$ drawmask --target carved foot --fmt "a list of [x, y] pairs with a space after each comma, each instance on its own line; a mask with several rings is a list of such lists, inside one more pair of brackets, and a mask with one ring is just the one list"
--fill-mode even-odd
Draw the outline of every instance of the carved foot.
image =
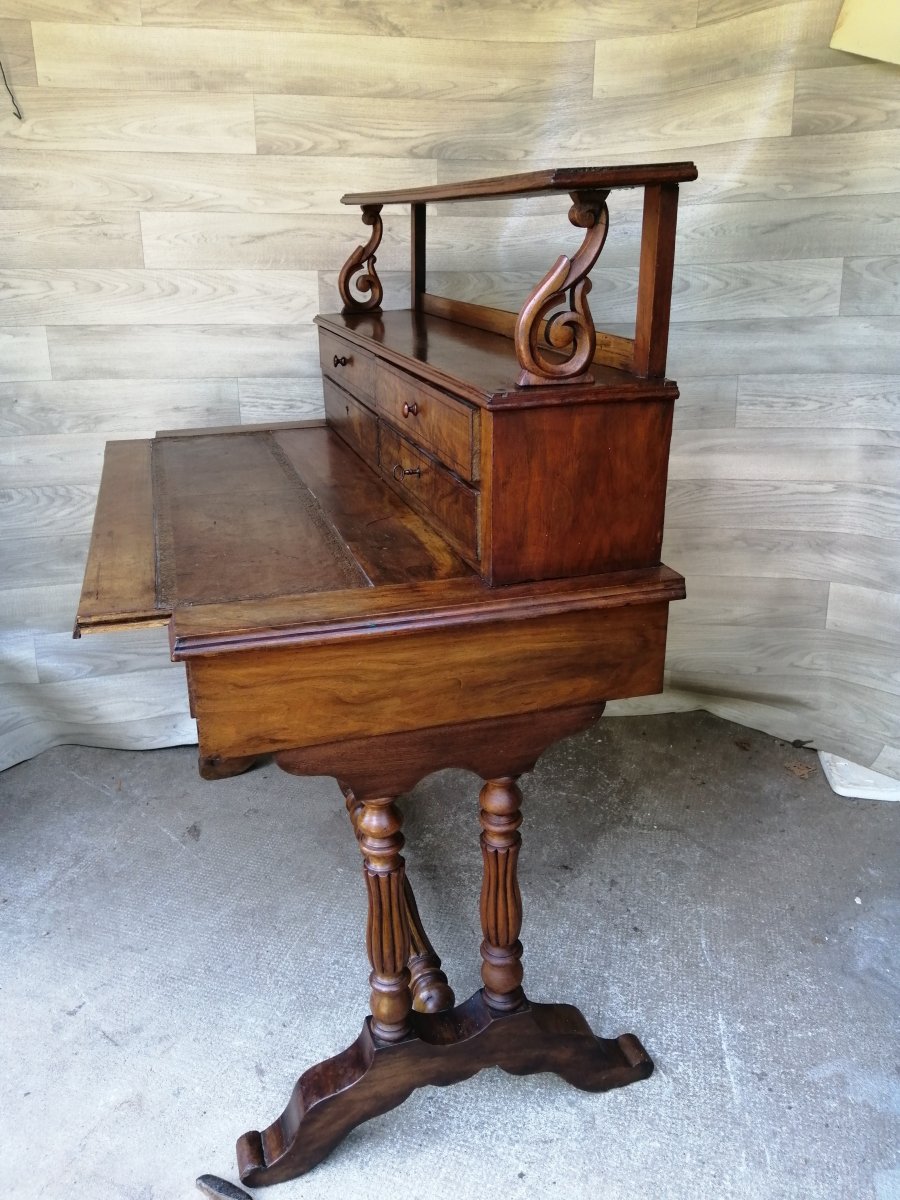
[[483, 1068], [496, 1065], [517, 1076], [551, 1070], [579, 1089], [601, 1092], [649, 1077], [654, 1064], [633, 1034], [611, 1039], [596, 1038], [579, 1010], [567, 1004], [524, 1004], [516, 1012], [501, 1014], [489, 1008], [481, 990], [449, 1013], [411, 1014], [412, 1032], [403, 1041], [387, 1044], [372, 1036], [372, 1018], [367, 1018], [359, 1038], [342, 1053], [306, 1071], [297, 1082], [286, 1110], [269, 1129], [245, 1133], [236, 1144], [241, 1181], [249, 1187], [260, 1187], [294, 1178], [312, 1169], [356, 1126], [399, 1105], [419, 1086], [451, 1084], [470, 1077]]
[[206, 780], [217, 780], [235, 777], [250, 770], [266, 756], [259, 755], [225, 758], [217, 756], [205, 757], [198, 754], [198, 768], [200, 776]]

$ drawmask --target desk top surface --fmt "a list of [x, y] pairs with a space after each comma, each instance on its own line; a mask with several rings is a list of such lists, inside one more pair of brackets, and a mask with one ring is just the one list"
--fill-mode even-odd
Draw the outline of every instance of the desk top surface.
[[494, 619], [500, 614], [675, 599], [684, 593], [681, 577], [666, 568], [492, 589], [329, 428], [313, 423], [177, 433], [146, 441], [110, 442], [108, 447], [75, 633], [169, 624], [175, 657], [269, 644], [395, 631], [408, 626]]

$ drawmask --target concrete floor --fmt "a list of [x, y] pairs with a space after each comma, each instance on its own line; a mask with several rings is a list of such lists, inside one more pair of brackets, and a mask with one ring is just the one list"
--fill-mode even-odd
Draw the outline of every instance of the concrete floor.
[[[900, 805], [843, 800], [830, 793], [812, 754], [701, 713], [610, 720], [550, 751], [526, 784], [521, 878], [526, 910], [526, 985], [534, 999], [573, 1001], [603, 1035], [636, 1031], [658, 1064], [651, 1080], [600, 1096], [579, 1093], [549, 1074], [520, 1080], [493, 1069], [453, 1088], [420, 1090], [401, 1108], [362, 1126], [312, 1174], [258, 1195], [356, 1200], [425, 1195], [434, 1200], [602, 1197], [606, 1200], [810, 1200], [892, 1200], [899, 1197], [896, 949]], [[2, 858], [0, 1112], [5, 1196], [21, 1200], [181, 1200], [204, 1171], [235, 1179], [234, 1138], [280, 1113], [297, 1072], [355, 1039], [365, 1007], [364, 889], [341, 798], [330, 780], [297, 780], [267, 766], [237, 780], [203, 783], [191, 748], [137, 754], [65, 746], [0, 775]], [[421, 784], [406, 805], [409, 867], [424, 918], [460, 997], [478, 986], [477, 782], [462, 772], [445, 772]]]

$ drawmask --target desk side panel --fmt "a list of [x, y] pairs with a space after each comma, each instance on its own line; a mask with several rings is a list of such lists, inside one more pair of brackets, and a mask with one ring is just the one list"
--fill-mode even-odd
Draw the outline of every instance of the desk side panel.
[[202, 755], [232, 757], [519, 714], [657, 692], [662, 686], [668, 604], [582, 611], [529, 619], [352, 639], [336, 643], [222, 653], [187, 661]]
[[107, 444], [84, 581], [76, 619], [75, 637], [83, 633], [162, 625], [168, 621], [171, 611], [159, 607], [157, 599], [151, 458], [151, 444], [148, 440], [113, 441]]

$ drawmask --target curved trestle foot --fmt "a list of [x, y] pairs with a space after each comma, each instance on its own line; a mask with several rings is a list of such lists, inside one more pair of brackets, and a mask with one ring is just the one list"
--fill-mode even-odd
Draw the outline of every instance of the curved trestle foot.
[[357, 1040], [340, 1054], [309, 1069], [298, 1080], [286, 1110], [268, 1130], [245, 1133], [236, 1144], [241, 1181], [249, 1187], [259, 1187], [298, 1177], [319, 1163], [356, 1126], [399, 1105], [419, 1086], [451, 1084], [472, 1076], [484, 1067], [495, 1066], [519, 1075], [551, 1071], [582, 1090], [603, 1091], [649, 1077], [654, 1064], [633, 1034], [607, 1040], [594, 1036], [581, 1012], [571, 1005], [523, 1003], [515, 1012], [503, 1013], [490, 1009], [481, 991], [448, 1013], [412, 1013], [413, 1034], [392, 1045], [375, 1040], [368, 1017]]

